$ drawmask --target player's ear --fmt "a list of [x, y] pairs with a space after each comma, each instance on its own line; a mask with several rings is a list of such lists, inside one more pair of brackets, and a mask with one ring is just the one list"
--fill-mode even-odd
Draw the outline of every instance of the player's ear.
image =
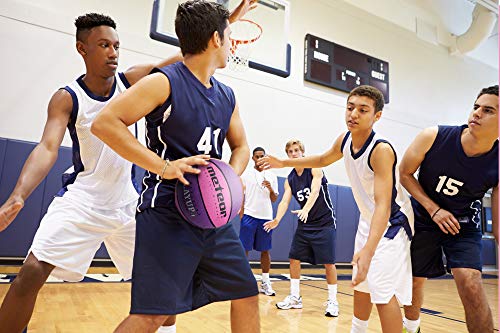
[[378, 110], [375, 114], [375, 121], [377, 121], [381, 118], [382, 114], [382, 113], [381, 109], [379, 112]]
[[76, 47], [77, 51], [80, 55], [85, 56], [87, 54], [85, 49], [85, 45], [80, 41], [77, 41], [76, 43]]
[[213, 34], [211, 39], [214, 44], [214, 45], [216, 48], [220, 48], [222, 45], [222, 40], [220, 35], [218, 31], [215, 31]]

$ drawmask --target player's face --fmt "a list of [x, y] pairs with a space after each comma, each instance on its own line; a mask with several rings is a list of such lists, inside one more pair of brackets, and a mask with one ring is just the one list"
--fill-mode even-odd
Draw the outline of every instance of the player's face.
[[298, 144], [292, 144], [287, 150], [287, 154], [288, 158], [292, 159], [295, 158], [299, 158], [303, 157], [303, 153]]
[[374, 101], [370, 98], [365, 96], [351, 96], [347, 102], [345, 118], [347, 126], [350, 132], [371, 130], [374, 124], [380, 117], [382, 113], [381, 111], [375, 112], [375, 105]]
[[119, 39], [116, 30], [108, 26], [100, 26], [92, 29], [88, 35], [86, 40], [83, 44], [85, 52], [86, 53], [82, 54], [87, 65], [92, 68], [103, 77], [109, 77], [114, 76], [118, 66], [119, 50]]
[[468, 121], [468, 125], [470, 130], [475, 133], [478, 133], [478, 135], [494, 138], [498, 138], [498, 96], [489, 94], [482, 94], [476, 101], [474, 105], [473, 110], [470, 115]]
[[265, 156], [265, 153], [262, 151], [255, 151], [257, 152], [253, 153], [252, 159], [254, 162], [256, 167], [260, 169], [261, 169], [261, 168], [257, 166], [257, 161]]

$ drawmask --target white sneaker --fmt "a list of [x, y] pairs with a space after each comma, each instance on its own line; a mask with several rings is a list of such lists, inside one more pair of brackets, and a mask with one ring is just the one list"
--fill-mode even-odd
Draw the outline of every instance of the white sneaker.
[[292, 309], [302, 309], [302, 300], [300, 296], [298, 297], [292, 295], [288, 295], [282, 302], [278, 302], [275, 306], [279, 309], [285, 310]]
[[339, 307], [338, 302], [329, 300], [324, 304], [326, 306], [325, 315], [325, 316], [330, 317], [338, 317], [339, 313]]
[[259, 292], [264, 294], [268, 296], [275, 296], [276, 294], [274, 290], [272, 289], [271, 282], [261, 282], [261, 286], [260, 287]]

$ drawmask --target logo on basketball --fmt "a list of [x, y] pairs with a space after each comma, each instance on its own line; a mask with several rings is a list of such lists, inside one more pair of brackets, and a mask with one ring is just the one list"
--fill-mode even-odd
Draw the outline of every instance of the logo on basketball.
[[237, 214], [243, 202], [243, 189], [239, 177], [228, 164], [219, 160], [211, 159], [208, 165], [199, 167], [201, 172], [197, 175], [193, 174], [185, 174], [185, 178], [191, 183], [188, 187], [178, 181], [176, 185], [175, 201], [176, 206], [183, 218], [193, 225], [204, 229], [217, 228], [231, 221]]

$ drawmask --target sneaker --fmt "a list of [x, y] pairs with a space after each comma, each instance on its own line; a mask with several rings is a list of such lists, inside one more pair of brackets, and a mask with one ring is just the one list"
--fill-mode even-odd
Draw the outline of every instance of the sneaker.
[[338, 302], [329, 300], [324, 304], [326, 306], [325, 315], [325, 316], [330, 317], [338, 317], [339, 313], [339, 307]]
[[278, 302], [275, 306], [279, 309], [285, 310], [292, 309], [302, 309], [302, 300], [300, 296], [298, 297], [292, 295], [288, 295], [282, 302]]
[[[403, 333], [408, 333], [408, 331], [404, 326], [403, 329]], [[415, 333], [421, 333], [420, 328], [420, 326]]]
[[268, 296], [275, 296], [276, 294], [274, 290], [273, 290], [270, 282], [262, 282], [260, 287], [259, 292], [264, 294]]

